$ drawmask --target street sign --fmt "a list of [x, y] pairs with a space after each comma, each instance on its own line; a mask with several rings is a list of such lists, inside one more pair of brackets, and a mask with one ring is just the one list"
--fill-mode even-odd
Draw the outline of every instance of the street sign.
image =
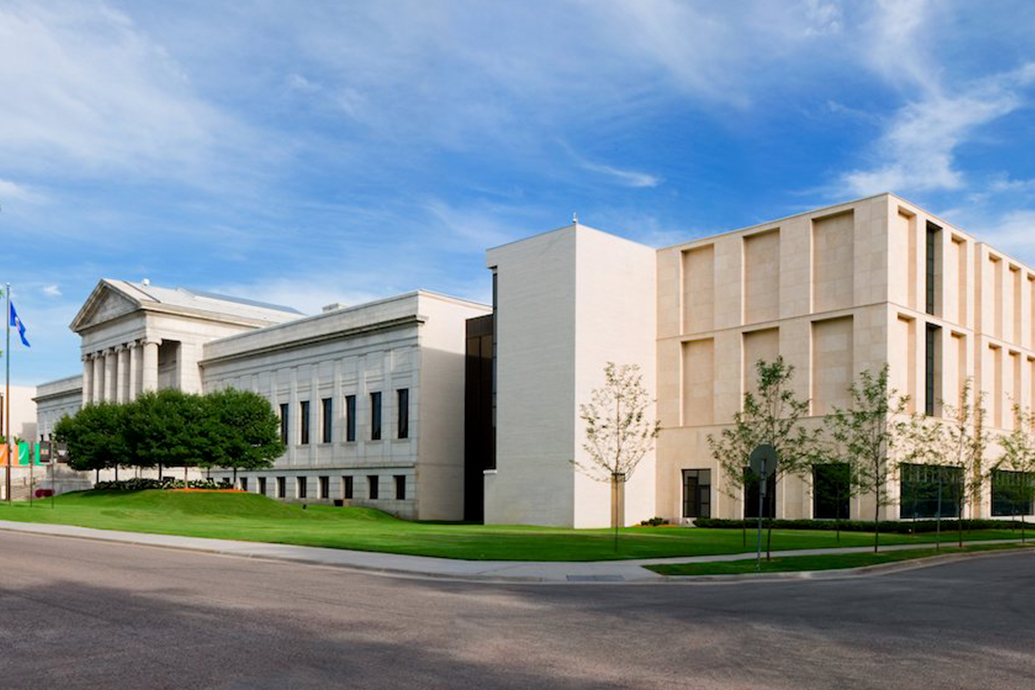
[[756, 447], [752, 452], [749, 458], [749, 464], [751, 471], [760, 481], [760, 490], [764, 496], [766, 483], [769, 478], [776, 471], [777, 459], [776, 449], [770, 445], [764, 444]]

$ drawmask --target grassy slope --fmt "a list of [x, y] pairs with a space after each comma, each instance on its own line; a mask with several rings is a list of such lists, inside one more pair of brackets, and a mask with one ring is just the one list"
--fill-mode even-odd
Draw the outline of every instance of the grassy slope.
[[[374, 509], [311, 506], [305, 511], [298, 505], [286, 504], [252, 494], [191, 494], [163, 491], [117, 492], [98, 491], [69, 494], [57, 498], [53, 511], [48, 501], [36, 502], [31, 509], [26, 504], [0, 505], [0, 520], [67, 524], [106, 529], [341, 548], [466, 559], [574, 561], [704, 555], [751, 551], [755, 545], [751, 532], [745, 549], [740, 530], [668, 528], [623, 528], [618, 553], [614, 553], [611, 530], [579, 530], [526, 526], [492, 526], [401, 521]], [[776, 530], [773, 535], [773, 550], [871, 545], [872, 534], [844, 532], [838, 545], [833, 532]], [[881, 544], [933, 542], [933, 535], [888, 535], [881, 535]], [[1017, 533], [1003, 530], [968, 533], [968, 539], [1016, 538]], [[944, 541], [951, 541], [954, 535], [943, 535]]]
[[944, 546], [937, 552], [929, 548], [892, 551], [861, 553], [808, 556], [775, 557], [768, 561], [763, 560], [760, 571], [756, 570], [756, 560], [725, 562], [713, 562], [657, 565], [646, 567], [660, 574], [670, 576], [686, 576], [728, 574], [748, 574], [758, 572], [791, 572], [854, 568], [926, 558], [942, 555], [1006, 549], [1031, 548], [1035, 545], [1005, 544], [991, 545], [985, 544], [960, 547]]

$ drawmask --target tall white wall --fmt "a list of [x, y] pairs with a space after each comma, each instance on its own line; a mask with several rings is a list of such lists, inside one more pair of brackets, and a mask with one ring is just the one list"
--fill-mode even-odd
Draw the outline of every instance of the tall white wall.
[[[605, 364], [639, 364], [647, 387], [653, 396], [655, 371], [655, 250], [579, 224], [490, 250], [489, 263], [497, 272], [497, 470], [486, 481], [486, 522], [561, 525], [580, 527], [605, 527], [611, 524], [610, 486], [576, 471], [572, 461], [585, 462], [583, 422], [579, 419], [579, 405], [589, 400], [593, 389], [603, 386]], [[624, 522], [638, 521], [654, 514], [654, 454], [644, 459], [626, 487]]]
[[[589, 401], [593, 390], [604, 385], [604, 369], [609, 361], [619, 365], [634, 364], [640, 367], [644, 385], [653, 400], [655, 396], [656, 310], [656, 251], [652, 248], [579, 225], [576, 242], [575, 433], [574, 455], [581, 464], [588, 464], [589, 460], [582, 446], [584, 439], [584, 424], [579, 417], [579, 405]], [[575, 473], [574, 527], [601, 527], [611, 525], [610, 484], [597, 481], [583, 473]], [[634, 524], [655, 515], [655, 455], [653, 450], [642, 459], [625, 485], [623, 524]], [[652, 420], [657, 418], [653, 404], [648, 416]]]

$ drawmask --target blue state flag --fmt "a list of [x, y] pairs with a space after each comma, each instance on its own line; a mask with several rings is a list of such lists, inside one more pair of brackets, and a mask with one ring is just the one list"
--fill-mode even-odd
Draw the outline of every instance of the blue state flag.
[[16, 328], [23, 344], [27, 347], [32, 347], [26, 337], [26, 328], [25, 326], [17, 314], [16, 310], [13, 303], [10, 303], [10, 325]]

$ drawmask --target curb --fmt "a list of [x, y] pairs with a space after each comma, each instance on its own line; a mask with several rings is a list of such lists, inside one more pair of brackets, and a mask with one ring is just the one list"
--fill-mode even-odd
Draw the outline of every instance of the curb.
[[[328, 562], [309, 557], [248, 553], [225, 548], [155, 543], [141, 539], [108, 537], [103, 534], [104, 530], [76, 525], [53, 525], [49, 523], [10, 523], [0, 526], [0, 531], [27, 535], [77, 539], [114, 544], [121, 544], [229, 557], [333, 568], [365, 574], [381, 575], [391, 577], [493, 584], [610, 585], [679, 584], [733, 584], [763, 581], [835, 580], [877, 576], [924, 568], [966, 559], [1035, 552], [1035, 546], [954, 554], [935, 555], [891, 563], [852, 568], [805, 571], [701, 575], [661, 575], [642, 565], [636, 566], [651, 574], [646, 577], [628, 580], [620, 576], [614, 579], [591, 576], [567, 576], [563, 579], [531, 575], [459, 574], [348, 563]], [[97, 534], [62, 534], [33, 530], [30, 526], [22, 529], [22, 525], [42, 525], [90, 530]], [[513, 561], [514, 566], [521, 566], [523, 561]], [[271, 544], [267, 542], [249, 542], [258, 545]], [[575, 567], [583, 562], [569, 562]]]
[[662, 576], [665, 581], [688, 583], [730, 583], [761, 581], [825, 580], [849, 579], [872, 576], [879, 576], [927, 568], [963, 560], [1013, 555], [1021, 553], [1035, 553], [1035, 545], [1012, 548], [927, 556], [898, 562], [857, 567], [853, 568], [763, 573], [696, 575], [670, 575]]

